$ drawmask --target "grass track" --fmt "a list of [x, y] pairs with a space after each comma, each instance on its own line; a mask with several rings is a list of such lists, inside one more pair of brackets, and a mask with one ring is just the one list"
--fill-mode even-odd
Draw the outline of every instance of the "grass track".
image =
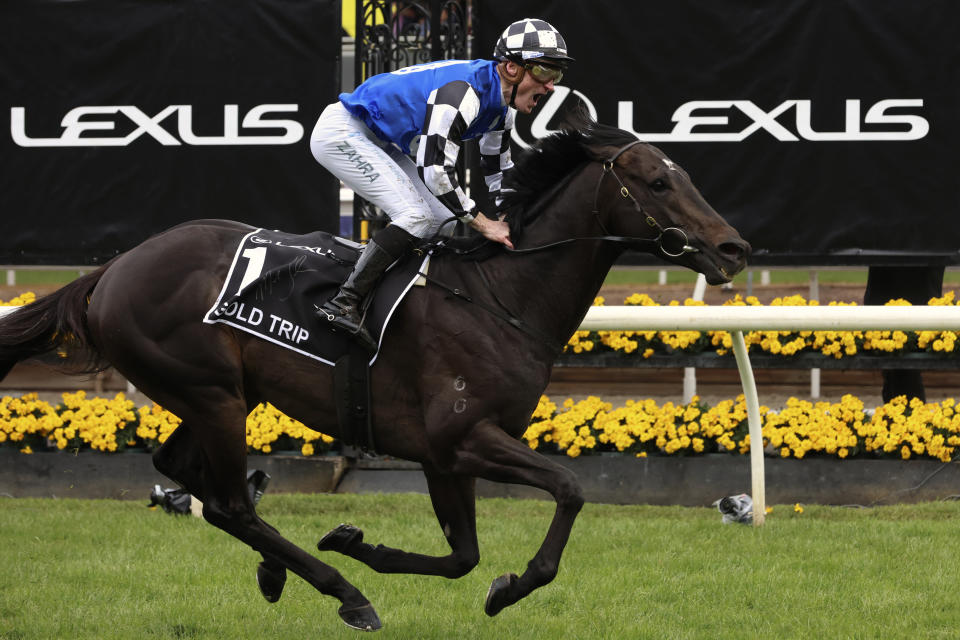
[[[370, 597], [385, 624], [380, 638], [500, 638], [953, 638], [960, 628], [960, 577], [956, 571], [960, 504], [942, 503], [857, 510], [811, 506], [798, 515], [789, 506], [776, 506], [763, 529], [720, 524], [719, 513], [703, 508], [587, 505], [577, 523], [557, 580], [490, 620], [481, 610], [489, 581], [505, 571], [521, 572], [541, 541], [553, 512], [551, 502], [483, 499], [477, 503], [482, 562], [470, 575], [455, 581], [422, 576], [380, 575], [352, 560], [331, 553], [321, 555]], [[254, 571], [259, 555], [198, 519], [147, 510], [141, 502], [0, 499], [0, 639], [39, 638], [336, 638], [357, 636], [338, 620], [335, 600], [321, 596], [297, 577], [291, 577], [280, 603], [268, 605], [256, 590]], [[428, 553], [447, 551], [426, 496], [268, 496], [261, 505], [261, 514], [295, 542], [311, 551], [321, 534], [343, 520], [362, 526], [368, 541]]]

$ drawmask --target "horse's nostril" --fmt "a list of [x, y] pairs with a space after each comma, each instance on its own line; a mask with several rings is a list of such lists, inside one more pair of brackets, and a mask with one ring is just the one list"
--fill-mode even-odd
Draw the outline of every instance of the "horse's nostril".
[[724, 255], [733, 260], [739, 261], [744, 259], [750, 252], [751, 248], [748, 242], [740, 240], [738, 241], [732, 241], [721, 243], [718, 248]]

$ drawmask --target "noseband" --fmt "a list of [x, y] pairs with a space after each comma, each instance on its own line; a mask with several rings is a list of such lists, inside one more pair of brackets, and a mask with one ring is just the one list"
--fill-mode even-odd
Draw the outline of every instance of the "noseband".
[[[636, 140], [620, 148], [608, 159], [602, 163], [602, 171], [595, 190], [593, 213], [603, 233], [609, 236], [610, 234], [600, 218], [598, 203], [600, 190], [605, 176], [610, 173], [620, 186], [620, 196], [629, 199], [638, 213], [644, 216], [646, 223], [659, 233], [653, 240], [661, 252], [668, 257], [678, 257], [688, 253], [700, 252], [696, 248], [691, 246], [685, 232], [677, 227], [669, 227], [665, 229], [649, 214], [642, 207], [617, 174], [614, 167], [616, 160], [625, 152], [642, 141]], [[668, 241], [671, 248], [678, 246], [679, 250], [668, 250], [664, 245]]]

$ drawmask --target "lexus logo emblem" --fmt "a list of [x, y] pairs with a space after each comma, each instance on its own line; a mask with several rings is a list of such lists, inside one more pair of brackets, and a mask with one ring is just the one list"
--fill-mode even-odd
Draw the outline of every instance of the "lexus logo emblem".
[[549, 136], [558, 131], [548, 128], [551, 122], [559, 112], [567, 112], [572, 109], [576, 109], [580, 103], [584, 106], [592, 119], [597, 121], [597, 112], [595, 106], [583, 93], [565, 86], [557, 86], [553, 92], [549, 95], [534, 117], [529, 127], [528, 142], [519, 131], [519, 127], [514, 128], [511, 135], [512, 141], [524, 149], [529, 148], [534, 140]]

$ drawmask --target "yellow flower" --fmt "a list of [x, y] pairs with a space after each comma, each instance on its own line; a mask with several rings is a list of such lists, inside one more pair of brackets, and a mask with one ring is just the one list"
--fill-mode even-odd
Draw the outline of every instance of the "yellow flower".
[[793, 508], [794, 512], [798, 514], [802, 514], [804, 510], [801, 504], [800, 503], [796, 503]]
[[25, 292], [7, 302], [0, 301], [0, 306], [20, 306], [29, 304], [35, 301], [36, 295], [32, 292]]

